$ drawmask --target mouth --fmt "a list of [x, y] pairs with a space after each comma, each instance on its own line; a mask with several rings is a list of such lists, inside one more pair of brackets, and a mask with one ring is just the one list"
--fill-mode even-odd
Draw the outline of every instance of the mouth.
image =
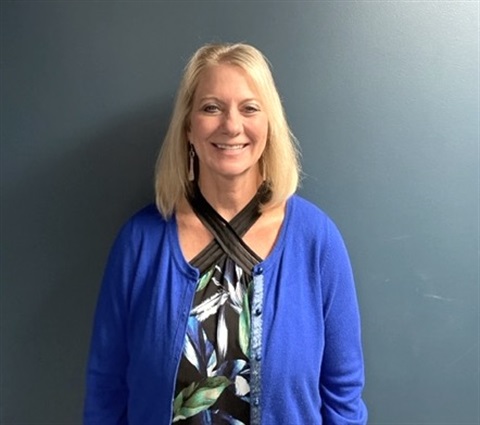
[[248, 145], [246, 144], [222, 144], [214, 143], [213, 145], [217, 148], [223, 150], [238, 150], [242, 149]]

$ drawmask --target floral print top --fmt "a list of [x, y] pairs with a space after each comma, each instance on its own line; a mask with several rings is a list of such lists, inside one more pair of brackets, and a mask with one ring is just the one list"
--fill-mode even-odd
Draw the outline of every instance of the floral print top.
[[221, 424], [246, 425], [250, 423], [250, 315], [252, 268], [262, 260], [245, 245], [241, 237], [260, 216], [259, 205], [268, 193], [262, 185], [254, 199], [229, 223], [218, 215], [202, 196], [198, 188], [190, 200], [192, 207], [202, 221], [214, 236], [215, 240], [191, 261], [192, 266], [199, 268], [200, 274], [192, 307], [187, 324], [184, 347], [178, 370], [173, 409], [172, 424]]

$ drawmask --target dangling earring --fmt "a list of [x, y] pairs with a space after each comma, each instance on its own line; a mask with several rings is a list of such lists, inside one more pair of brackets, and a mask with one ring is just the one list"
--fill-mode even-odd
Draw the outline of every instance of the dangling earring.
[[189, 161], [188, 180], [190, 181], [194, 181], [195, 177], [194, 168], [194, 164], [195, 152], [192, 144], [190, 142], [189, 147]]

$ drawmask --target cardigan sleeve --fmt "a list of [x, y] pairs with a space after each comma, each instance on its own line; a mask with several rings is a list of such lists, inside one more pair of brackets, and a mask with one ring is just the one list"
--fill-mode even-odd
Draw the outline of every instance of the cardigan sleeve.
[[336, 226], [328, 219], [326, 229], [326, 248], [321, 259], [321, 273], [325, 330], [325, 347], [320, 380], [320, 389], [322, 400], [322, 417], [325, 425], [362, 425], [367, 423], [367, 410], [361, 396], [364, 384], [364, 372], [359, 313], [351, 266], [343, 240]]
[[128, 363], [127, 330], [127, 324], [129, 289], [133, 278], [135, 257], [135, 253], [131, 241], [131, 224], [127, 224], [121, 231], [112, 248], [108, 259], [97, 303], [94, 321], [89, 358], [87, 368], [86, 391], [83, 416], [85, 425], [127, 425], [127, 403], [128, 393], [126, 379], [126, 371]]

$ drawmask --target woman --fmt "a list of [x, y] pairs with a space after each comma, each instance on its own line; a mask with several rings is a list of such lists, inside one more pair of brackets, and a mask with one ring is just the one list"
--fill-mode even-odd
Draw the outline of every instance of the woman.
[[243, 44], [218, 44], [202, 46], [188, 62], [177, 97], [173, 116], [156, 166], [156, 206], [149, 206], [130, 219], [119, 234], [108, 261], [96, 313], [88, 371], [84, 419], [86, 424], [106, 425], [111, 424], [147, 425], [152, 424], [366, 424], [366, 410], [361, 398], [364, 377], [358, 311], [350, 264], [341, 238], [334, 224], [317, 208], [294, 194], [299, 176], [298, 154], [267, 61], [256, 48]]

